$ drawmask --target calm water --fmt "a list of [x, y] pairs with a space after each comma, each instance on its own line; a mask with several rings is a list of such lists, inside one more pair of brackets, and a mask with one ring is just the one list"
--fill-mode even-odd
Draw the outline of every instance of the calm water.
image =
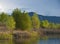
[[43, 40], [33, 41], [29, 41], [27, 40], [24, 42], [25, 41], [21, 42], [23, 41], [18, 42], [10, 40], [9, 41], [5, 40], [0, 40], [0, 44], [60, 44], [60, 39], [56, 38], [51, 38], [47, 40]]
[[38, 44], [60, 44], [60, 39], [58, 38], [51, 38], [47, 40], [39, 40]]

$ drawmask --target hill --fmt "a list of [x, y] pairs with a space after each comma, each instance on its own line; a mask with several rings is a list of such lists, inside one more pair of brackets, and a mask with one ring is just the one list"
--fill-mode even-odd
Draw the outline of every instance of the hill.
[[[38, 14], [38, 16], [41, 21], [44, 20], [48, 20], [49, 22], [56, 23], [60, 23], [60, 17], [54, 16], [45, 16]], [[34, 13], [35, 12], [29, 12], [29, 14], [31, 17]]]

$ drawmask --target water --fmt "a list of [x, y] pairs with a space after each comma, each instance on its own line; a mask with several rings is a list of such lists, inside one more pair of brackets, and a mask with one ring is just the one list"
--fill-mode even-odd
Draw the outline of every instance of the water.
[[[18, 42], [10, 40], [0, 40], [0, 44], [56, 44], [60, 44], [60, 39], [58, 38], [50, 38], [46, 40], [42, 40], [42, 39], [37, 41], [35, 40], [36, 41], [31, 40], [30, 42], [30, 40], [20, 41]], [[19, 43], [19, 42], [20, 42], [21, 43]]]
[[60, 44], [60, 39], [58, 38], [50, 38], [47, 40], [39, 40], [38, 44]]

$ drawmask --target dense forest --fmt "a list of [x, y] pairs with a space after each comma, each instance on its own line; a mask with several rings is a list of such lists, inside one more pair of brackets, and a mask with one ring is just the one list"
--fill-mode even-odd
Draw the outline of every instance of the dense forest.
[[56, 23], [52, 23], [47, 21], [49, 20], [45, 20], [41, 21], [38, 16], [37, 13], [33, 13], [35, 14], [32, 16], [29, 15], [28, 12], [23, 11], [23, 12], [19, 9], [17, 8], [12, 11], [11, 15], [8, 14], [4, 12], [0, 13], [0, 23], [2, 23], [6, 25], [8, 29], [13, 29], [26, 30], [38, 29], [42, 28], [49, 29], [60, 29], [60, 24]]

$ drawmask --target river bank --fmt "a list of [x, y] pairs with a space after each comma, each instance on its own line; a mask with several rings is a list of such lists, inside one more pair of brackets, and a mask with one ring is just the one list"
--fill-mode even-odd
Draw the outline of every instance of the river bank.
[[37, 32], [33, 31], [32, 32], [30, 31], [23, 31], [19, 30], [15, 30], [13, 31], [4, 31], [0, 32], [0, 39], [6, 39], [13, 38], [17, 39], [22, 38], [24, 39], [33, 37], [34, 38], [38, 38], [39, 36]]
[[[43, 42], [46, 41], [49, 39], [50, 40], [48, 36], [40, 36], [38, 32], [36, 31], [25, 31], [27, 30], [23, 31], [19, 30], [15, 30], [13, 31], [9, 31], [5, 32], [7, 31], [3, 32], [0, 32], [0, 41], [10, 41], [9, 42], [11, 44], [15, 43], [13, 44], [32, 44], [30, 43], [35, 44], [39, 41], [39, 44], [42, 43], [41, 41], [44, 40]], [[5, 42], [7, 43], [9, 43], [7, 42]], [[13, 43], [12, 43], [12, 42], [13, 42]]]

